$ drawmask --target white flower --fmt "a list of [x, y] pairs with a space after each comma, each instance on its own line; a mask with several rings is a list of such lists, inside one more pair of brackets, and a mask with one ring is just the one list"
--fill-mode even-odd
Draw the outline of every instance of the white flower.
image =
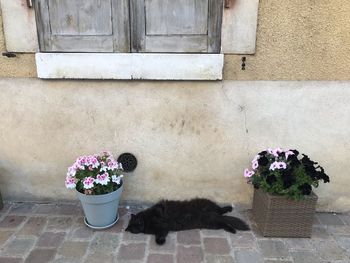
[[284, 162], [280, 162], [277, 161], [273, 162], [270, 166], [269, 170], [275, 171], [273, 170], [277, 169], [285, 169], [287, 168], [287, 164]]
[[101, 166], [100, 171], [101, 172], [106, 172], [108, 169], [108, 167], [106, 166]]
[[67, 177], [69, 176], [70, 177], [74, 177], [76, 174], [76, 170], [75, 166], [72, 166], [68, 168]]
[[119, 185], [121, 183], [121, 179], [123, 176], [124, 175], [116, 176], [118, 175], [113, 175], [112, 178], [112, 182], [113, 182]]
[[285, 152], [285, 155], [286, 161], [290, 155], [295, 155], [294, 152], [293, 152], [289, 150]]

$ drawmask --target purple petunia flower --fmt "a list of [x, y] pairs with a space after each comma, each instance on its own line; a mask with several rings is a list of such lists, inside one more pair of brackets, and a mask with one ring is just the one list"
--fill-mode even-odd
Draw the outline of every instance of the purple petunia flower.
[[249, 178], [253, 176], [255, 174], [254, 171], [250, 171], [249, 169], [245, 169], [244, 172], [244, 177]]
[[254, 160], [252, 163], [252, 167], [254, 170], [257, 169], [259, 165], [258, 160]]

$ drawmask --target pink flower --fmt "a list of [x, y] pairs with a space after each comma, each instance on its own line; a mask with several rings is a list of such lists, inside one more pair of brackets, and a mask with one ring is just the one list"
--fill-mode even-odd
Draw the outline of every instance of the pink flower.
[[109, 183], [110, 179], [109, 175], [106, 171], [105, 173], [97, 175], [96, 178], [95, 182], [102, 185], [107, 185]]
[[271, 148], [268, 148], [267, 151], [269, 154], [273, 154], [274, 152], [275, 151]]
[[257, 160], [254, 160], [252, 163], [252, 167], [254, 170], [258, 168], [259, 165]]
[[276, 157], [277, 157], [280, 155], [278, 154], [284, 152], [283, 149], [282, 149], [279, 147], [278, 147], [274, 149], [270, 148], [267, 149], [267, 152], [275, 156]]
[[247, 169], [245, 169], [244, 172], [244, 177], [249, 178], [253, 176], [254, 175], [254, 171], [251, 171]]
[[94, 187], [94, 185], [95, 179], [91, 177], [86, 177], [83, 182], [84, 188], [85, 189], [90, 189]]
[[276, 157], [280, 156], [279, 155], [279, 153], [285, 152], [283, 151], [284, 150], [279, 147], [275, 148], [273, 151], [273, 155]]
[[281, 169], [286, 169], [287, 168], [287, 164], [284, 162], [279, 162], [278, 167], [276, 168]]
[[86, 161], [86, 157], [84, 155], [82, 158], [81, 156], [79, 161], [80, 165], [85, 165]]
[[97, 168], [99, 166], [99, 162], [98, 162], [97, 158], [93, 157], [91, 160], [91, 165], [92, 163], [93, 168]]
[[67, 175], [65, 182], [65, 184], [66, 188], [70, 189], [74, 189], [76, 187], [76, 183], [75, 178], [68, 176]]

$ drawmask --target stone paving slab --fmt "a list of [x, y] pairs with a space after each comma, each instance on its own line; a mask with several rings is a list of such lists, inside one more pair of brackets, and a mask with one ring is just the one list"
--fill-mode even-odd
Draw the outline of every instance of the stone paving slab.
[[239, 232], [233, 234], [220, 230], [195, 230], [170, 233], [167, 238], [165, 245], [159, 247], [155, 242], [155, 237], [141, 234], [133, 235], [124, 231], [128, 223], [131, 213], [136, 213], [146, 207], [141, 205], [137, 206], [121, 207], [119, 211], [120, 219], [116, 225], [109, 229], [98, 231], [87, 228], [83, 221], [83, 213], [79, 203], [12, 203], [6, 202], [4, 209], [0, 211], [0, 263], [91, 263], [95, 262], [102, 263], [197, 263], [325, 263], [350, 263], [350, 214], [318, 213], [315, 217], [312, 238], [270, 238], [262, 237], [258, 231], [249, 211], [245, 212], [234, 211], [230, 214], [245, 219], [253, 231]]

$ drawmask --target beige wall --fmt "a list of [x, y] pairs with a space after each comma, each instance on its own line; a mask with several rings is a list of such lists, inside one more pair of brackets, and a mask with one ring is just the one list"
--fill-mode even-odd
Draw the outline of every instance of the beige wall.
[[225, 67], [225, 79], [252, 80], [350, 80], [350, 1], [338, 0], [261, 0], [260, 4], [257, 37], [257, 50], [255, 56], [247, 56], [246, 71], [240, 69], [240, 57], [227, 55]]
[[[255, 55], [247, 56], [246, 71], [241, 71], [241, 56], [233, 55], [227, 55], [225, 59], [225, 79], [245, 80], [350, 80], [350, 1], [338, 0], [296, 0], [292, 1], [286, 0], [260, 0], [257, 40], [257, 51]], [[15, 58], [9, 59], [5, 57], [0, 57], [0, 77], [36, 77], [34, 56], [30, 54], [22, 54]], [[0, 51], [4, 52], [5, 48], [2, 31], [0, 34]]]
[[34, 55], [32, 54], [17, 54], [17, 57], [13, 58], [8, 58], [1, 55], [4, 52], [6, 52], [5, 39], [4, 39], [2, 19], [1, 12], [0, 13], [0, 77], [36, 77], [36, 69]]
[[316, 190], [320, 197], [319, 210], [342, 211], [349, 210], [350, 204], [349, 177], [350, 164], [348, 160], [350, 153], [350, 104], [350, 82], [240, 82], [234, 81], [212, 82], [143, 82], [47, 81], [17, 78], [13, 79], [0, 79], [0, 111], [2, 116], [0, 126], [0, 185], [4, 198], [16, 200], [76, 199], [73, 193], [65, 189], [63, 183], [67, 167], [80, 155], [93, 153], [103, 149], [108, 149], [117, 154], [127, 151], [134, 153], [139, 159], [139, 166], [134, 173], [125, 177], [126, 187], [122, 199], [151, 202], [164, 198], [208, 197], [221, 202], [228, 202], [249, 207], [252, 195], [252, 187], [246, 184], [242, 172], [257, 152], [270, 146], [292, 147], [297, 148], [322, 164], [330, 176], [332, 182]]

